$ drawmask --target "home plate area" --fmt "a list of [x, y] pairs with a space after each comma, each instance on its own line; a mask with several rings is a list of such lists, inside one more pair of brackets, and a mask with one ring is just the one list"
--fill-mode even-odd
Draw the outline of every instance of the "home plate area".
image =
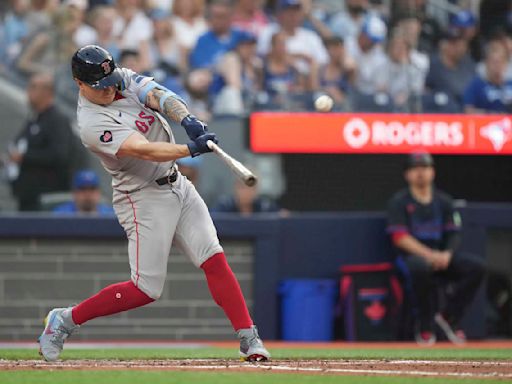
[[67, 360], [54, 363], [50, 363], [39, 360], [0, 360], [0, 370], [123, 370], [127, 369], [140, 370], [218, 371], [249, 372], [294, 373], [332, 375], [385, 376], [476, 378], [484, 378], [501, 380], [512, 379], [512, 361], [437, 361], [415, 360], [277, 360], [261, 363], [250, 363], [233, 360], [211, 359], [197, 359], [169, 360], [164, 360]]

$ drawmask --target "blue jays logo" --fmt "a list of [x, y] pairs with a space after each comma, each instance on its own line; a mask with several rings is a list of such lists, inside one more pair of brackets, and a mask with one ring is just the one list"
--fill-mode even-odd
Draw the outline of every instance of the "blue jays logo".
[[480, 134], [491, 142], [495, 151], [497, 152], [501, 151], [503, 147], [508, 141], [512, 140], [512, 123], [509, 117], [502, 120], [488, 124], [480, 129]]

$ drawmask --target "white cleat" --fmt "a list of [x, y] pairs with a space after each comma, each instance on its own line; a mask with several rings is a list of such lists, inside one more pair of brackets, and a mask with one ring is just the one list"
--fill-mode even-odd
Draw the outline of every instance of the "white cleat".
[[257, 327], [253, 325], [251, 328], [243, 329], [239, 330], [237, 333], [240, 340], [240, 354], [241, 360], [251, 362], [261, 362], [269, 360], [271, 356], [267, 349], [265, 348], [261, 339], [258, 334]]
[[63, 316], [64, 312], [72, 308], [55, 308], [49, 312], [44, 321], [45, 327], [38, 340], [39, 344], [40, 344], [39, 353], [46, 361], [52, 362], [57, 360], [62, 351], [64, 342], [79, 326], [75, 325], [71, 319], [70, 313], [68, 316]]

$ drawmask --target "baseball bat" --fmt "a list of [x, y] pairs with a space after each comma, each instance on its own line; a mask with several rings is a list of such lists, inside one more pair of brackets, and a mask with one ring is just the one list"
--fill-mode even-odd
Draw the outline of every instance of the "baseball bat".
[[208, 139], [207, 143], [208, 147], [234, 172], [247, 186], [254, 186], [257, 182], [257, 177], [246, 167], [227, 153], [220, 147], [212, 141]]

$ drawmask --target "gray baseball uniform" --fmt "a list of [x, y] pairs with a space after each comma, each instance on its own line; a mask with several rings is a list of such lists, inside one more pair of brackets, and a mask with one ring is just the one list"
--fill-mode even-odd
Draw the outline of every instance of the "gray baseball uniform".
[[170, 126], [160, 114], [141, 103], [138, 95], [145, 84], [153, 79], [139, 75], [128, 69], [123, 69], [123, 89], [112, 103], [106, 106], [95, 104], [80, 95], [77, 112], [78, 124], [83, 144], [100, 158], [102, 165], [112, 175], [113, 197], [113, 206], [119, 221], [126, 233], [129, 241], [128, 248], [132, 282], [149, 296], [156, 299], [161, 295], [165, 281], [168, 255], [173, 241], [191, 260], [198, 267], [216, 253], [223, 252], [206, 205], [192, 184], [178, 172], [177, 180], [173, 183], [160, 186], [154, 181], [170, 174], [176, 166], [173, 161], [167, 162], [156, 162], [127, 157], [119, 158], [115, 155], [124, 141], [136, 131], [144, 135], [149, 142], [175, 142]]

